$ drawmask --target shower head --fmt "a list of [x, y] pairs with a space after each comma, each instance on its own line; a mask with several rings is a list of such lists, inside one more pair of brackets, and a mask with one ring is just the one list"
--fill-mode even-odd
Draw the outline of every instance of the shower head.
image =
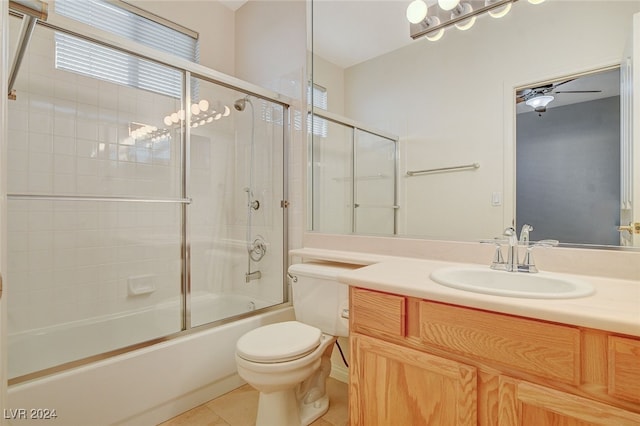
[[238, 111], [244, 111], [244, 110], [248, 101], [251, 105], [251, 100], [250, 100], [248, 95], [243, 98], [236, 100], [234, 104], [234, 108]]

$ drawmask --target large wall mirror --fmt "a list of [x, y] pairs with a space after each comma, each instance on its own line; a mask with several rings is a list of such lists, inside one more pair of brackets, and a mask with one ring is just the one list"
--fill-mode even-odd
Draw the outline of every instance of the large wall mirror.
[[[640, 206], [633, 207], [633, 180], [640, 175], [633, 167], [633, 140], [628, 131], [631, 116], [625, 116], [626, 53], [632, 43], [633, 15], [640, 12], [640, 1], [586, 1], [551, 0], [535, 5], [523, 0], [515, 2], [507, 15], [497, 20], [486, 14], [479, 16], [473, 27], [465, 31], [448, 28], [440, 40], [410, 39], [406, 11], [409, 1], [312, 1], [313, 35], [312, 77], [315, 87], [322, 88], [322, 103], [314, 108], [372, 127], [397, 139], [397, 166], [395, 199], [390, 203], [387, 190], [379, 189], [388, 199], [376, 205], [393, 208], [394, 234], [379, 226], [361, 233], [408, 236], [448, 241], [476, 241], [501, 235], [505, 227], [532, 224], [531, 240], [558, 239], [561, 243], [590, 247], [640, 247], [640, 239], [617, 227], [638, 221]], [[329, 168], [317, 154], [309, 163], [311, 215], [322, 215], [323, 210], [350, 208], [349, 202], [327, 207], [319, 191], [314, 192], [319, 170]], [[308, 220], [310, 231], [352, 233], [354, 228], [322, 229], [323, 218], [315, 217]], [[323, 149], [334, 136], [330, 134], [311, 138], [310, 155]], [[553, 99], [546, 107], [533, 98], [552, 95]], [[434, 0], [426, 0], [429, 7], [437, 7]], [[369, 176], [379, 175], [373, 166]]]

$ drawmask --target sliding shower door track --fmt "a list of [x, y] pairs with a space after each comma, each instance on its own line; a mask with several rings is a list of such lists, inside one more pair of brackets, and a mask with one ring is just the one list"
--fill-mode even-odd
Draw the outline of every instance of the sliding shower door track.
[[153, 198], [131, 197], [94, 196], [70, 195], [57, 195], [35, 194], [27, 194], [11, 193], [6, 195], [9, 200], [32, 200], [55, 201], [83, 201], [106, 202], [129, 202], [152, 203], [166, 203], [187, 204], [191, 204], [192, 200], [191, 198]]

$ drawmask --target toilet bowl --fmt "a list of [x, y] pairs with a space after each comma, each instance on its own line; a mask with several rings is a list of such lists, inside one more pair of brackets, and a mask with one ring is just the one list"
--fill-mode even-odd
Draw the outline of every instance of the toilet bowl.
[[326, 391], [326, 380], [331, 371], [331, 355], [337, 336], [348, 336], [348, 321], [341, 313], [348, 308], [348, 287], [337, 281], [337, 274], [357, 266], [322, 263], [304, 263], [290, 266], [289, 273], [292, 277], [293, 304], [297, 320], [267, 325], [250, 331], [238, 340], [236, 347], [236, 361], [239, 376], [260, 392], [256, 426], [306, 426], [328, 411], [329, 401]]

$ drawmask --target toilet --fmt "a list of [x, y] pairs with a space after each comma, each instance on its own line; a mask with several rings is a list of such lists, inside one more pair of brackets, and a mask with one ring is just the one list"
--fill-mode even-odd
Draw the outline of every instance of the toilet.
[[348, 337], [348, 287], [337, 280], [339, 274], [359, 266], [311, 262], [291, 265], [289, 269], [293, 304], [296, 320], [268, 325], [252, 330], [241, 336], [236, 345], [236, 363], [239, 376], [260, 392], [256, 426], [306, 426], [328, 411], [329, 401], [326, 392], [326, 380], [331, 371], [331, 354], [337, 337]]

